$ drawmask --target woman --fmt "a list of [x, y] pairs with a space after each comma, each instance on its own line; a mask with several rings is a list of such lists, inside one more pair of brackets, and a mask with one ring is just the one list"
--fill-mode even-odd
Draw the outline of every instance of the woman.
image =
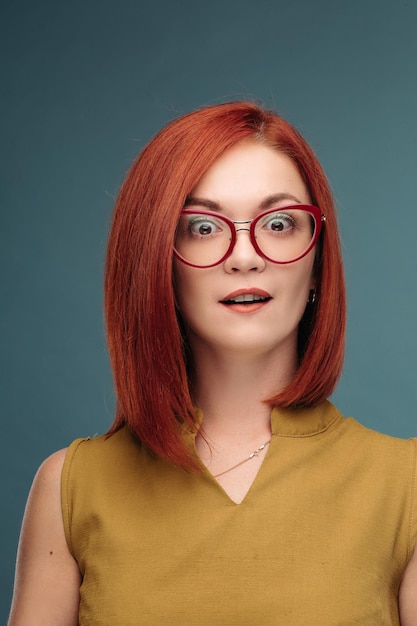
[[350, 418], [345, 419], [328, 400], [342, 368], [345, 316], [344, 284], [335, 214], [329, 185], [315, 156], [300, 135], [281, 118], [250, 103], [239, 102], [206, 108], [172, 122], [153, 139], [134, 164], [118, 197], [108, 248], [105, 301], [109, 344], [118, 398], [117, 415], [109, 436], [77, 441], [48, 459], [40, 468], [30, 494], [21, 535], [11, 626], [44, 624], [102, 624], [261, 625], [417, 624], [417, 559], [414, 551], [417, 529], [415, 441], [403, 441], [369, 431]]

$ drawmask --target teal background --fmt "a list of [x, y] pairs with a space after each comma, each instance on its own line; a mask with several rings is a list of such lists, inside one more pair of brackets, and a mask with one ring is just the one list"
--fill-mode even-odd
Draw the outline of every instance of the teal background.
[[74, 438], [106, 431], [112, 420], [114, 400], [102, 322], [102, 278], [105, 243], [114, 196], [133, 157], [161, 126], [172, 118], [200, 106], [249, 96], [259, 98], [296, 125], [312, 145], [329, 175], [339, 210], [349, 297], [349, 320], [345, 372], [334, 398], [341, 409], [371, 427], [404, 438], [417, 434], [416, 406], [417, 336], [416, 250], [417, 81], [417, 3], [389, 0], [302, 0], [280, 1], [214, 0], [204, 3], [188, 0], [136, 1], [74, 0], [70, 3], [25, 0], [1, 3], [1, 186], [1, 385], [2, 429], [0, 463], [1, 514], [0, 579], [0, 622], [4, 624], [10, 602], [16, 546], [25, 500], [35, 470], [45, 457]]

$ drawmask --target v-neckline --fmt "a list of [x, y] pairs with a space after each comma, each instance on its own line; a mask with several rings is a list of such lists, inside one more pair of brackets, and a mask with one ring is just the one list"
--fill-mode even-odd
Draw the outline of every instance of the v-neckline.
[[[265, 466], [274, 452], [275, 446], [279, 438], [305, 438], [319, 436], [326, 432], [332, 425], [345, 418], [332, 403], [326, 400], [315, 407], [307, 407], [296, 409], [285, 409], [277, 406], [271, 409], [271, 440], [265, 455], [244, 496], [239, 502], [233, 499], [229, 493], [210, 471], [200, 458], [195, 447], [195, 440], [198, 430], [192, 431], [188, 430], [185, 436], [192, 437], [194, 450], [202, 469], [202, 473], [218, 490], [227, 500], [230, 505], [238, 507], [246, 503], [253, 495], [265, 472]], [[203, 421], [202, 412], [198, 409], [199, 424]]]
[[273, 444], [273, 437], [271, 434], [271, 439], [263, 458], [251, 482], [242, 499], [239, 501], [234, 500], [233, 498], [226, 489], [221, 483], [210, 471], [205, 464], [201, 461], [204, 468], [203, 472], [208, 479], [215, 484], [216, 486], [233, 506], [239, 506], [245, 503], [253, 490], [256, 488], [256, 483], [258, 483], [263, 470], [264, 466], [268, 459], [270, 455], [270, 451]]

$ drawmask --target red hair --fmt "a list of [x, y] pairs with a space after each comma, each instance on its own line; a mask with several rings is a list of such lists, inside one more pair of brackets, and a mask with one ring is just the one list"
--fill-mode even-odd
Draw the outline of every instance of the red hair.
[[173, 241], [178, 218], [187, 197], [205, 172], [222, 153], [244, 138], [252, 137], [288, 155], [298, 167], [313, 202], [326, 214], [326, 223], [318, 247], [316, 263], [316, 302], [308, 305], [299, 328], [299, 366], [292, 383], [268, 401], [272, 406], [295, 407], [315, 406], [331, 394], [340, 375], [343, 363], [345, 320], [345, 290], [340, 246], [333, 199], [326, 177], [315, 155], [298, 132], [275, 113], [248, 102], [234, 102], [205, 108], [179, 118], [163, 128], [145, 148], [134, 163], [123, 184], [116, 204], [108, 246], [105, 283], [105, 308], [109, 348], [118, 399], [116, 416], [110, 434], [126, 424], [140, 441], [158, 456], [187, 469], [197, 469], [194, 453], [187, 447], [182, 432], [184, 428], [196, 430], [196, 418], [188, 383], [187, 366], [188, 347], [177, 316], [173, 283]]

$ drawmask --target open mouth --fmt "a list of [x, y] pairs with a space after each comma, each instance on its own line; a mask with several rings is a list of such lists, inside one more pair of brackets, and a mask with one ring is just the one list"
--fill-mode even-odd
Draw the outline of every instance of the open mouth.
[[230, 305], [235, 304], [241, 304], [248, 305], [256, 303], [265, 302], [271, 300], [271, 296], [263, 296], [255, 294], [241, 294], [229, 299], [221, 300], [222, 304]]

